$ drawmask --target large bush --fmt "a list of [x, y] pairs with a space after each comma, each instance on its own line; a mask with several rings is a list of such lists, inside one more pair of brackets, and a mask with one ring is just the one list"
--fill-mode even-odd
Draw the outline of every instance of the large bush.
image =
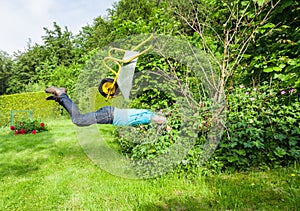
[[[61, 109], [58, 104], [52, 101], [46, 101], [45, 98], [50, 94], [47, 94], [43, 92], [37, 92], [33, 93], [27, 93], [8, 95], [4, 95], [0, 96], [0, 126], [8, 125], [10, 120], [10, 111], [13, 110], [32, 110], [33, 112], [33, 117], [36, 118], [44, 118], [42, 119], [57, 117], [61, 114]], [[27, 115], [27, 113], [23, 114]]]
[[291, 88], [285, 90], [281, 89], [272, 88], [268, 85], [264, 85], [259, 87], [251, 87], [247, 88], [241, 85], [227, 95], [228, 99], [227, 122], [227, 133], [225, 133], [222, 141], [215, 155], [215, 159], [222, 162], [225, 167], [233, 169], [260, 168], [266, 168], [287, 165], [292, 163], [300, 158], [300, 119], [299, 92]]
[[[206, 164], [206, 167], [212, 169], [233, 171], [234, 170], [244, 170], [252, 168], [270, 168], [289, 165], [300, 159], [300, 121], [299, 92], [291, 88], [283, 90], [275, 88], [271, 88], [267, 85], [263, 85], [259, 87], [251, 87], [247, 88], [242, 85], [227, 93], [226, 128], [219, 146], [211, 158]], [[178, 134], [183, 132], [181, 126], [180, 119], [176, 115], [175, 107], [171, 107], [167, 106], [166, 110], [172, 112], [168, 122], [169, 132], [167, 127], [145, 126], [131, 129], [128, 136], [119, 129], [119, 142], [124, 153], [129, 157], [133, 159], [152, 159], [166, 152], [174, 143], [178, 142]], [[206, 141], [209, 129], [209, 114], [202, 113], [197, 119], [199, 122], [198, 134], [195, 134], [198, 138], [183, 160], [178, 165], [176, 171], [184, 172], [188, 171], [195, 172], [200, 165], [201, 154], [203, 153], [203, 144]], [[155, 95], [156, 102], [151, 97], [154, 95], [143, 95], [140, 102], [135, 105], [143, 104], [142, 100], [154, 103], [151, 107], [155, 108], [164, 100], [159, 95]], [[153, 138], [153, 141], [145, 143], [145, 134], [143, 133], [151, 133], [146, 136]], [[159, 130], [164, 130], [159, 137], [155, 137]]]

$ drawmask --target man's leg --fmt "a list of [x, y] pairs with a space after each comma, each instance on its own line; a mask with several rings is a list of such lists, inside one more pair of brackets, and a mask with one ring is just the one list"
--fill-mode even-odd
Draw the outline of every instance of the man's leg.
[[88, 126], [94, 124], [111, 124], [113, 120], [113, 107], [105, 107], [95, 112], [85, 113], [87, 114], [81, 114], [76, 106], [66, 93], [66, 89], [64, 88], [49, 87], [46, 90], [47, 93], [52, 93], [53, 95], [46, 99], [52, 99], [56, 101], [66, 109], [66, 110], [69, 114], [71, 118], [73, 123], [78, 126]]
[[58, 95], [58, 100], [59, 104], [63, 106], [69, 114], [71, 118], [73, 123], [78, 126], [88, 126], [97, 123], [96, 114], [95, 112], [85, 113], [87, 114], [81, 114], [78, 109], [77, 107], [68, 96], [66, 93], [64, 93], [59, 96]]

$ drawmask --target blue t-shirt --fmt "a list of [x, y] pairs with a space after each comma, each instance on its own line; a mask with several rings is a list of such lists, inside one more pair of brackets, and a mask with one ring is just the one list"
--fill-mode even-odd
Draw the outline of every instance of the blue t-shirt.
[[142, 124], [149, 124], [151, 120], [154, 115], [154, 113], [148, 110], [144, 109], [121, 109], [115, 108], [114, 111], [114, 116], [113, 125], [120, 126], [136, 126]]

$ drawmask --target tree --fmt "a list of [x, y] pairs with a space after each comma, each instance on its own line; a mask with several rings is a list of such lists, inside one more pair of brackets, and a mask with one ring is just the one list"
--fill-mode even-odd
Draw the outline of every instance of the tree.
[[0, 95], [5, 94], [8, 87], [8, 83], [10, 76], [11, 78], [12, 72], [13, 61], [11, 58], [6, 52], [2, 51], [0, 51]]
[[152, 14], [153, 9], [158, 6], [158, 4], [157, 0], [120, 0], [118, 3], [113, 5], [113, 9], [108, 10], [109, 14], [109, 17], [116, 18], [123, 21], [135, 21], [139, 18], [143, 19], [144, 20], [149, 20]]
[[[26, 52], [18, 52], [16, 55], [16, 61], [13, 66], [12, 71], [12, 76], [9, 83], [8, 93], [15, 93], [29, 91], [39, 91], [44, 89], [50, 83], [52, 79], [57, 79], [58, 74], [64, 75], [63, 72], [58, 73], [57, 68], [60, 70], [66, 70], [68, 76], [73, 76], [74, 78], [70, 78], [71, 82], [78, 75], [76, 74], [70, 74], [71, 70], [67, 68], [76, 66], [74, 70], [78, 71], [76, 64], [81, 61], [78, 59], [82, 56], [78, 46], [75, 43], [71, 31], [70, 33], [66, 27], [64, 31], [54, 21], [54, 30], [44, 28], [47, 34], [42, 37], [45, 44], [41, 45], [36, 44], [32, 46], [29, 42]], [[58, 81], [52, 81], [54, 83]]]
[[61, 64], [67, 66], [71, 64], [73, 59], [76, 58], [75, 52], [73, 51], [75, 46], [73, 40], [73, 36], [71, 32], [69, 31], [67, 27], [64, 28], [64, 32], [61, 28], [56, 22], [53, 23], [54, 29], [55, 30], [50, 30], [46, 28], [44, 28], [46, 35], [41, 37], [43, 38], [45, 48], [45, 52], [48, 61], [52, 61], [51, 63], [59, 65]]
[[36, 83], [40, 80], [39, 79], [42, 74], [39, 70], [45, 59], [44, 51], [44, 47], [39, 45], [34, 45], [36, 46], [28, 46], [28, 49], [24, 52], [19, 52], [15, 54], [15, 61], [12, 67], [11, 72], [11, 76], [9, 82], [9, 86], [7, 89], [7, 93], [11, 94], [14, 93], [25, 92], [26, 90], [26, 86], [31, 83]]
[[114, 38], [111, 36], [111, 32], [112, 32], [114, 28], [111, 23], [110, 21], [106, 20], [99, 16], [99, 17], [95, 18], [92, 25], [90, 26], [84, 26], [80, 32], [75, 38], [75, 42], [81, 50], [85, 53], [87, 53], [97, 48], [100, 48], [108, 44], [113, 41]]
[[233, 78], [236, 73], [236, 69], [240, 63], [250, 45], [257, 37], [257, 32], [268, 24], [268, 20], [271, 16], [271, 14], [281, 1], [279, 0], [272, 1], [258, 0], [248, 0], [242, 1], [238, 0], [228, 1], [212, 1], [208, 0], [198, 1], [193, 0], [185, 1], [178, 0], [173, 2], [172, 7], [177, 15], [190, 27], [194, 33], [194, 36], [199, 37], [201, 41], [198, 45], [202, 47], [202, 49], [210, 55], [212, 64], [215, 64], [220, 73], [218, 82], [220, 82], [214, 86], [217, 87], [215, 99], [216, 101], [220, 101], [224, 92], [226, 84], [229, 78]]
[[[267, 81], [271, 82], [283, 88], [293, 87], [295, 88], [300, 87], [300, 79], [299, 75], [300, 63], [300, 41], [300, 22], [299, 15], [300, 5], [299, 1], [293, 0], [286, 0], [281, 2], [276, 8], [268, 21], [268, 24], [264, 25], [257, 33], [260, 38], [253, 43], [251, 45], [244, 56], [243, 60], [239, 69], [244, 80], [257, 83]], [[271, 29], [270, 33], [266, 34]]]

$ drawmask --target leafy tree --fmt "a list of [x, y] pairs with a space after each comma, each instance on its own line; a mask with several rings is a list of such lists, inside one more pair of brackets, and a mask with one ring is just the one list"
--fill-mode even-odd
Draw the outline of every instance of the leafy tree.
[[[84, 52], [86, 53], [96, 48], [100, 48], [105, 46], [111, 42], [117, 39], [123, 38], [130, 35], [135, 34], [140, 32], [141, 25], [137, 26], [135, 24], [139, 22], [146, 23], [150, 16], [151, 17], [154, 4], [155, 0], [144, 0], [140, 1], [132, 0], [122, 0], [112, 6], [114, 7], [108, 10], [108, 16], [105, 18], [99, 16], [95, 18], [92, 25], [83, 27], [79, 34], [76, 37], [76, 42], [78, 46], [82, 47]], [[142, 24], [143, 26], [146, 24]]]
[[64, 32], [61, 28], [55, 21], [54, 24], [54, 30], [50, 30], [46, 28], [44, 28], [46, 35], [42, 37], [43, 40], [45, 44], [45, 53], [47, 56], [47, 60], [54, 64], [60, 65], [60, 64], [68, 66], [69, 65], [73, 62], [72, 60], [76, 58], [76, 55], [74, 55], [74, 46], [72, 33], [69, 31], [67, 27], [64, 28]]
[[[41, 91], [38, 89], [43, 89], [51, 83], [55, 83], [58, 81], [51, 81], [54, 77], [56, 68], [63, 70], [69, 69], [68, 67], [80, 62], [81, 52], [75, 44], [71, 32], [70, 33], [66, 27], [64, 31], [54, 21], [54, 30], [50, 30], [45, 27], [46, 35], [42, 37], [45, 44], [41, 45], [36, 44], [35, 46], [28, 45], [28, 49], [24, 52], [19, 52], [16, 56], [16, 61], [13, 67], [11, 80], [9, 84], [8, 93], [13, 93], [29, 91]], [[75, 78], [77, 74], [65, 74]], [[61, 75], [64, 75], [64, 72], [60, 72]], [[67, 68], [60, 68], [64, 66]]]
[[5, 94], [8, 87], [8, 83], [10, 76], [11, 78], [12, 71], [13, 61], [11, 57], [5, 52], [4, 51], [0, 51], [0, 95]]
[[166, 1], [148, 0], [143, 0], [139, 1], [135, 0], [121, 0], [115, 6], [113, 10], [110, 10], [109, 17], [115, 29], [112, 32], [114, 39], [118, 39], [126, 37], [132, 35], [136, 34], [151, 33], [156, 27], [157, 33], [166, 34], [172, 34], [177, 32], [179, 23], [175, 18], [173, 14], [173, 11], [169, 9]]
[[256, 32], [260, 38], [250, 46], [244, 57], [244, 60], [241, 64], [240, 72], [244, 72], [244, 80], [247, 81], [260, 83], [264, 81], [277, 81], [277, 84], [283, 88], [292, 87], [300, 87], [300, 79], [299, 74], [300, 64], [300, 60], [299, 56], [300, 52], [300, 21], [299, 17], [300, 5], [298, 1], [294, 0], [286, 0], [281, 2], [275, 10], [273, 14], [268, 21], [269, 23], [265, 25], [259, 30]]
[[186, 34], [193, 37], [192, 42], [201, 47], [211, 54], [221, 73], [221, 81], [227, 82], [229, 78], [232, 86], [234, 82], [241, 81], [251, 83], [260, 83], [264, 81], [275, 81], [280, 82], [280, 86], [291, 87], [299, 87], [300, 81], [298, 72], [299, 68], [299, 2], [295, 0], [278, 0], [274, 1], [258, 0], [236, 1], [181, 1], [172, 1], [172, 6], [176, 13], [191, 29], [185, 29]]
[[109, 10], [108, 9], [109, 15], [109, 17], [116, 18], [122, 21], [135, 21], [139, 18], [144, 20], [148, 20], [151, 16], [152, 14], [152, 10], [158, 5], [156, 0], [120, 0], [118, 3], [113, 5], [113, 9]]
[[86, 54], [96, 48], [100, 48], [104, 46], [113, 41], [114, 38], [111, 36], [111, 32], [112, 32], [114, 28], [111, 23], [110, 21], [106, 20], [99, 16], [99, 17], [95, 18], [92, 26], [84, 26], [80, 32], [75, 38], [75, 42], [82, 51]]
[[45, 58], [44, 51], [44, 47], [39, 45], [34, 45], [36, 46], [29, 46], [26, 52], [20, 53], [22, 52], [18, 52], [15, 56], [16, 56], [16, 60], [12, 68], [12, 76], [10, 77], [9, 86], [7, 90], [7, 93], [14, 93], [23, 92], [27, 89], [24, 87], [30, 83], [37, 83], [39, 79], [41, 73], [38, 70], [39, 68], [42, 64]]

